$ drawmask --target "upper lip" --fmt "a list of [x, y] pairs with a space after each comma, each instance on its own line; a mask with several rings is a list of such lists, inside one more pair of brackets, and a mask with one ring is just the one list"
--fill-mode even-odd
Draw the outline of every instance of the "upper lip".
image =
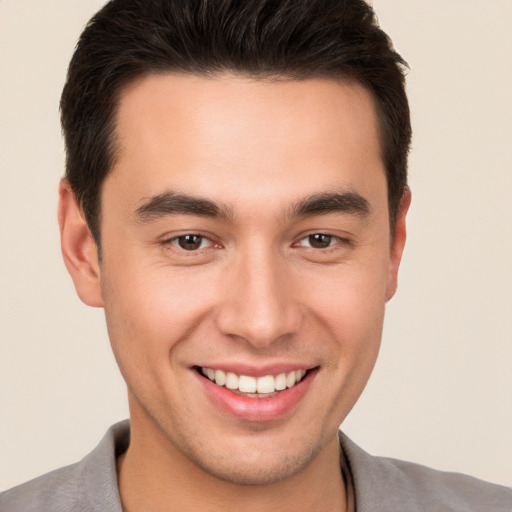
[[262, 377], [268, 375], [277, 375], [283, 373], [287, 373], [296, 370], [309, 370], [315, 368], [316, 365], [300, 363], [299, 362], [295, 363], [291, 362], [287, 363], [275, 363], [257, 366], [248, 364], [231, 362], [229, 363], [210, 363], [195, 365], [195, 367], [204, 368], [210, 368], [214, 370], [221, 370], [225, 372], [231, 372], [238, 375], [243, 375], [255, 377]]

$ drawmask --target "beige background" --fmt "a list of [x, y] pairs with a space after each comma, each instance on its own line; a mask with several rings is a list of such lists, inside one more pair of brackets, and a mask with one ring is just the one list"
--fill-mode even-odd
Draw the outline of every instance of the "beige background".
[[[409, 225], [410, 232], [398, 295], [389, 305], [381, 357], [367, 390], [343, 428], [370, 452], [418, 461], [435, 467], [469, 473], [512, 486], [512, 37], [512, 0], [374, 0], [382, 24], [411, 65], [408, 82], [415, 132], [410, 167], [413, 202]], [[109, 348], [101, 310], [89, 309], [80, 303], [61, 262], [55, 216], [58, 178], [63, 174], [63, 151], [57, 107], [67, 64], [78, 34], [88, 18], [103, 2], [99, 0], [0, 0], [0, 488], [5, 488], [56, 467], [77, 460], [94, 447], [108, 425], [127, 416], [124, 387]]]

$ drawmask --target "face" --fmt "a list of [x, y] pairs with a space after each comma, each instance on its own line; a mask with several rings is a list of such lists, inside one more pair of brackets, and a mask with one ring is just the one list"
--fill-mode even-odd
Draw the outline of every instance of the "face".
[[[260, 483], [283, 480], [310, 466], [337, 443], [337, 429], [365, 387], [378, 353], [385, 305], [395, 290], [396, 274], [403, 246], [405, 205], [400, 213], [394, 240], [389, 233], [385, 171], [381, 160], [375, 108], [371, 96], [358, 85], [329, 80], [267, 82], [226, 75], [208, 79], [194, 76], [167, 75], [146, 77], [123, 92], [118, 115], [119, 158], [103, 185], [101, 226], [102, 262], [89, 276], [89, 291], [80, 294], [87, 303], [104, 306], [113, 350], [129, 390], [133, 443], [138, 441], [156, 453], [174, 454], [210, 475], [233, 482]], [[80, 293], [81, 279], [74, 278]]]

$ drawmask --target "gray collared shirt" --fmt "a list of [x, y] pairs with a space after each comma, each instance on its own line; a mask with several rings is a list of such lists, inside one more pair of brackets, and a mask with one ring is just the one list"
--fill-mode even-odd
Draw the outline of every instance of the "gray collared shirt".
[[[438, 471], [419, 465], [392, 459], [370, 456], [340, 432], [340, 441], [352, 478], [357, 512], [512, 512], [512, 489], [488, 483], [465, 475]], [[98, 446], [80, 462], [51, 472], [0, 494], [0, 512], [123, 512], [117, 484], [116, 457], [125, 451], [129, 443], [129, 424], [126, 420], [110, 428]]]

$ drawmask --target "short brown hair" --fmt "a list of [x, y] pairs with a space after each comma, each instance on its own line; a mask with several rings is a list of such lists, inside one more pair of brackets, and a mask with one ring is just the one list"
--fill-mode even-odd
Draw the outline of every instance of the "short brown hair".
[[115, 163], [116, 153], [115, 131], [117, 106], [120, 94], [131, 81], [147, 74], [177, 71], [199, 75], [210, 75], [227, 71], [263, 78], [276, 77], [293, 80], [317, 77], [329, 77], [355, 80], [370, 91], [376, 102], [380, 125], [382, 156], [387, 176], [390, 224], [393, 229], [400, 202], [407, 184], [407, 158], [411, 136], [409, 109], [405, 89], [404, 72], [405, 62], [395, 51], [389, 38], [379, 27], [373, 9], [364, 0], [111, 0], [90, 21], [81, 35], [71, 62], [61, 100], [61, 115], [66, 147], [66, 175], [82, 209], [96, 243], [100, 245], [100, 192], [103, 181]]

